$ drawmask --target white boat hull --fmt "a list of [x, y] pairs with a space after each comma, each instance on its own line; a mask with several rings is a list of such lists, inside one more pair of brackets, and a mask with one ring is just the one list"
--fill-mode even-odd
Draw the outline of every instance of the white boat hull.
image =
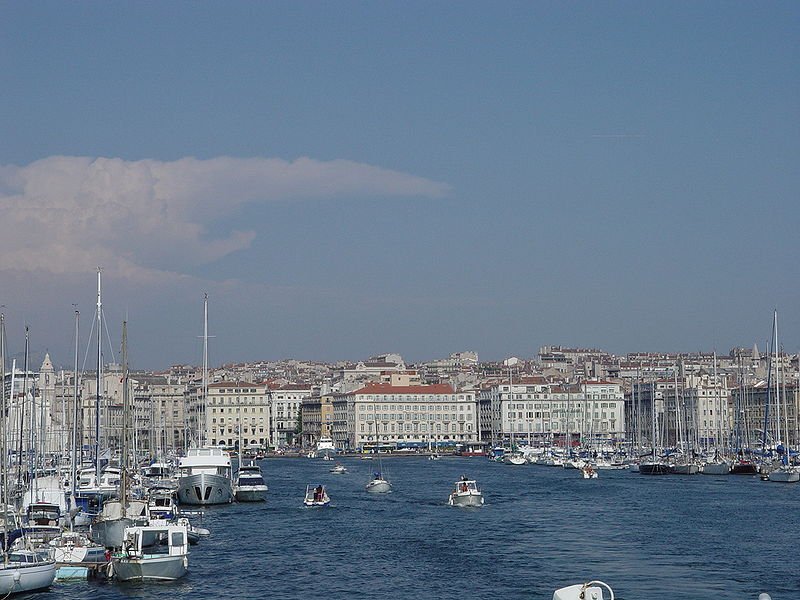
[[56, 566], [55, 562], [42, 562], [44, 563], [17, 566], [11, 563], [6, 567], [0, 567], [0, 593], [4, 596], [12, 594], [44, 589], [48, 587], [53, 583], [56, 573]]
[[232, 502], [234, 498], [231, 479], [221, 475], [200, 473], [186, 476], [180, 478], [177, 492], [179, 503], [190, 505], [209, 505], [224, 504]]
[[800, 481], [800, 471], [783, 469], [778, 469], [769, 473], [769, 481], [773, 482], [792, 483]]
[[101, 546], [90, 545], [88, 546], [72, 546], [54, 547], [52, 550], [52, 557], [59, 567], [64, 565], [93, 563], [96, 564], [106, 563], [105, 548]]
[[176, 580], [184, 576], [188, 570], [188, 558], [184, 555], [177, 556], [166, 556], [135, 558], [122, 557], [112, 559], [112, 576], [119, 581], [145, 581], [149, 580], [164, 581]]
[[240, 486], [236, 488], [235, 495], [237, 501], [242, 502], [257, 502], [264, 501], [268, 487], [265, 485], [255, 485], [251, 486]]
[[481, 507], [484, 503], [484, 499], [481, 492], [477, 493], [451, 493], [449, 500], [449, 506], [468, 507]]
[[136, 525], [134, 519], [127, 517], [116, 519], [99, 521], [91, 526], [89, 536], [91, 540], [107, 548], [121, 548], [123, 543], [124, 533], [125, 529]]
[[372, 493], [387, 493], [391, 491], [391, 484], [387, 481], [383, 479], [376, 479], [369, 482], [366, 486], [366, 491]]
[[728, 475], [730, 472], [730, 465], [724, 461], [719, 463], [705, 463], [702, 469], [702, 473], [708, 475]]
[[674, 466], [673, 474], [691, 475], [699, 473], [699, 465], [693, 464], [678, 464]]

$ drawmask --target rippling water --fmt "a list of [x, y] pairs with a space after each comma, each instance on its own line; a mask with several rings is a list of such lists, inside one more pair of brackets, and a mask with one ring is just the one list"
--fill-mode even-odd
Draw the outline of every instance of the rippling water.
[[[597, 578], [609, 583], [622, 600], [757, 599], [759, 592], [769, 592], [774, 600], [796, 598], [800, 593], [800, 574], [795, 566], [800, 528], [800, 485], [766, 483], [751, 477], [670, 476], [650, 477], [626, 472], [602, 471], [598, 480], [582, 480], [577, 471], [535, 466], [506, 466], [478, 458], [446, 458], [436, 461], [407, 457], [385, 459], [382, 466], [395, 487], [391, 494], [373, 495], [363, 491], [374, 462], [352, 459], [341, 460], [350, 471], [342, 476], [328, 473], [331, 462], [302, 459], [268, 459], [261, 464], [270, 489], [267, 502], [207, 508], [204, 521], [212, 536], [191, 549], [189, 576], [173, 584], [118, 584], [101, 582], [60, 584], [35, 597], [51, 599], [257, 598], [261, 599], [340, 598], [550, 600], [556, 588]], [[479, 480], [487, 501], [481, 509], [450, 508], [445, 504], [452, 483], [464, 473]], [[326, 510], [301, 507], [306, 483], [326, 483], [333, 503]]]

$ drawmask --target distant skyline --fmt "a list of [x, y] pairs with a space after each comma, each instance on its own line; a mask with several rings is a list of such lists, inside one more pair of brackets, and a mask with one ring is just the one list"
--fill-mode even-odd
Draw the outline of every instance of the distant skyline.
[[785, 351], [800, 351], [800, 168], [800, 4], [788, 2], [561, 3], [557, 2], [361, 3], [62, 3], [46, 1], [0, 4], [0, 112], [0, 298], [10, 353], [22, 352], [25, 324], [29, 325], [33, 352], [49, 351], [55, 364], [72, 365], [74, 303], [81, 312], [81, 363], [90, 347], [97, 267], [102, 267], [105, 315], [111, 344], [118, 353], [122, 319], [128, 318], [130, 366], [152, 370], [202, 361], [202, 298], [209, 293], [210, 364], [292, 358], [335, 362], [395, 351], [412, 363], [473, 349], [484, 360], [534, 356], [541, 345], [596, 347], [615, 353], [729, 350], [733, 346], [765, 348], [775, 308]]

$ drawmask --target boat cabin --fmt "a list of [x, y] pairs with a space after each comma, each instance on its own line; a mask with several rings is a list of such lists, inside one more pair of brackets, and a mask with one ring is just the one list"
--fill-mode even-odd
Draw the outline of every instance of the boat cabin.
[[125, 528], [123, 550], [128, 556], [141, 558], [157, 556], [181, 556], [189, 553], [187, 527], [178, 525], [167, 525], [165, 526], [148, 526]]

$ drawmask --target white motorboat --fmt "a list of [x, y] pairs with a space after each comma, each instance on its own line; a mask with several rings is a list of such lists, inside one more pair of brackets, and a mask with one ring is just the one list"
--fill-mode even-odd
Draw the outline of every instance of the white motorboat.
[[583, 479], [598, 479], [598, 472], [591, 466], [593, 465], [586, 463], [580, 470]]
[[337, 452], [333, 439], [327, 436], [321, 436], [318, 442], [314, 453], [316, 457], [321, 457], [326, 460], [331, 460], [333, 455]]
[[5, 597], [9, 595], [25, 592], [29, 592], [48, 588], [54, 581], [56, 574], [56, 563], [51, 559], [43, 559], [37, 552], [26, 550], [20, 550], [9, 553], [6, 561], [0, 562], [0, 593]]
[[112, 554], [110, 576], [119, 581], [146, 581], [150, 580], [165, 581], [175, 580], [185, 575], [188, 570], [188, 558], [189, 550], [187, 528], [181, 525], [132, 527], [125, 530], [125, 539], [122, 551]]
[[22, 530], [28, 547], [35, 547], [45, 545], [61, 533], [62, 516], [58, 505], [47, 502], [36, 502], [27, 506], [23, 517]]
[[315, 487], [311, 485], [307, 485], [304, 501], [304, 505], [307, 507], [325, 507], [330, 503], [330, 499], [324, 486], [322, 484]]
[[610, 595], [608, 600], [614, 600], [614, 593], [610, 586], [600, 581], [591, 581], [586, 583], [573, 585], [556, 590], [553, 596], [553, 600], [581, 600], [585, 599], [600, 600], [605, 600], [603, 589], [607, 590]]
[[121, 476], [120, 469], [115, 467], [106, 467], [100, 474], [98, 479], [95, 467], [81, 469], [78, 479], [78, 494], [99, 494], [105, 499], [110, 499], [118, 496]]
[[467, 507], [479, 507], [484, 505], [484, 498], [482, 493], [479, 489], [475, 480], [469, 479], [464, 475], [460, 480], [456, 482], [453, 490], [448, 499], [448, 505], [452, 506]]
[[346, 467], [338, 463], [328, 471], [333, 474], [343, 474], [347, 473], [347, 471]]
[[268, 487], [265, 483], [263, 477], [260, 467], [254, 463], [247, 465], [242, 465], [239, 469], [234, 486], [235, 496], [237, 501], [243, 502], [264, 501]]
[[231, 476], [231, 465], [230, 456], [223, 449], [216, 447], [203, 447], [199, 448], [190, 448], [187, 452], [187, 456], [180, 459], [179, 470], [180, 474], [177, 493], [180, 504], [201, 505], [225, 504], [232, 502], [234, 498]]

